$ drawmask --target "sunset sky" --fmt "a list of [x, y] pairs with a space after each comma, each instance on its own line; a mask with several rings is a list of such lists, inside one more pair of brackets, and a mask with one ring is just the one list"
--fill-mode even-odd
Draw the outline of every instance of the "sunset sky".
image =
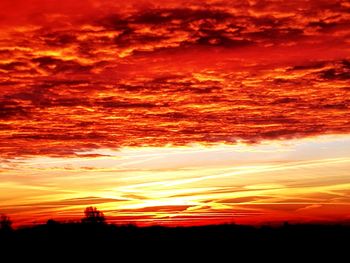
[[189, 225], [232, 222], [246, 224], [254, 224], [289, 221], [294, 222], [350, 222], [350, 2], [345, 0], [237, 0], [233, 1], [213, 0], [127, 0], [0, 0], [0, 212], [9, 215], [16, 225], [46, 222], [50, 217], [59, 220], [79, 220], [85, 207], [92, 205], [103, 211], [109, 222], [119, 223]]

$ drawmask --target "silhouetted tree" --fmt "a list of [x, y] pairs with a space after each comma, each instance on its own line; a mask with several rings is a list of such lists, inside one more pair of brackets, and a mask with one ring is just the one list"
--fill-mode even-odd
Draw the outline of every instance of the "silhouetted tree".
[[0, 216], [0, 230], [3, 231], [11, 231], [12, 229], [12, 222], [9, 217], [3, 214], [3, 215]]
[[105, 223], [105, 218], [103, 212], [99, 211], [96, 207], [87, 207], [84, 211], [85, 216], [82, 220], [83, 224], [84, 223], [102, 224]]
[[60, 224], [59, 222], [53, 219], [49, 219], [48, 221], [47, 219], [47, 226], [52, 227], [54, 227]]

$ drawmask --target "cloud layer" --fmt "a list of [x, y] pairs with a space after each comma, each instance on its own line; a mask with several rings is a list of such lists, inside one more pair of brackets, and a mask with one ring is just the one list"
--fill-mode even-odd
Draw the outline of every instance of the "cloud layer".
[[232, 222], [248, 224], [289, 221], [294, 222], [349, 222], [350, 186], [348, 173], [350, 166], [350, 137], [326, 137], [315, 140], [297, 140], [289, 145], [274, 143], [264, 145], [207, 147], [179, 148], [160, 148], [124, 149], [110, 153], [108, 157], [46, 158], [38, 157], [34, 159], [9, 162], [1, 173], [0, 190], [0, 211], [11, 216], [17, 225], [30, 224], [34, 221], [44, 222], [51, 218], [62, 220], [80, 220], [86, 206], [96, 206], [104, 212], [109, 222], [122, 223], [182, 225]]
[[71, 156], [76, 152], [98, 148], [117, 148], [127, 146], [152, 146], [225, 143], [233, 144], [239, 141], [254, 143], [269, 139], [284, 139], [336, 133], [350, 133], [350, 5], [345, 1], [294, 1], [287, 4], [283, 1], [235, 1], [229, 4], [224, 1], [168, 1], [164, 4], [156, 1], [131, 1], [127, 4], [115, 4], [107, 0], [102, 4], [97, 1], [45, 1], [37, 0], [29, 5], [26, 1], [2, 1], [0, 6], [2, 10], [0, 51], [0, 156], [7, 158], [38, 155], [57, 156]]

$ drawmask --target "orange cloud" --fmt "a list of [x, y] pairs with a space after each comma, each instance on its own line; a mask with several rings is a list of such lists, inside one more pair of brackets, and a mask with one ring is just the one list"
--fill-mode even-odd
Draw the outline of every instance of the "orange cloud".
[[[76, 173], [146, 172], [165, 173], [171, 162], [165, 159], [163, 167], [128, 170], [123, 168], [133, 164], [145, 165], [150, 160], [159, 160], [162, 154], [149, 155], [146, 159], [128, 160], [117, 168], [93, 166], [99, 159], [116, 157], [101, 149], [116, 149], [200, 145], [237, 144], [241, 142], [252, 145], [272, 140], [285, 140], [333, 134], [350, 134], [350, 5], [344, 0], [278, 1], [188, 1], [132, 0], [125, 3], [118, 1], [85, 1], [3, 0], [0, 5], [0, 147], [1, 173], [14, 175], [12, 171], [38, 173]], [[30, 214], [27, 204], [36, 205], [37, 216], [57, 215], [61, 218], [75, 218], [83, 205], [93, 202], [105, 205], [108, 214], [116, 220], [147, 222], [161, 218], [165, 221], [194, 222], [216, 222], [232, 218], [257, 221], [267, 217], [304, 219], [313, 218], [323, 219], [331, 204], [338, 206], [334, 215], [344, 216], [348, 201], [344, 192], [337, 197], [327, 190], [316, 188], [310, 195], [304, 184], [299, 190], [303, 193], [298, 200], [291, 184], [286, 186], [258, 180], [239, 189], [240, 194], [230, 194], [236, 190], [231, 184], [223, 188], [211, 186], [213, 181], [226, 183], [226, 176], [245, 174], [246, 168], [226, 174], [219, 169], [225, 176], [213, 175], [204, 169], [202, 177], [184, 176], [176, 180], [144, 176], [150, 180], [137, 180], [129, 173], [123, 180], [130, 182], [118, 202], [120, 215], [107, 205], [109, 198], [75, 189], [73, 193], [40, 186], [27, 185], [27, 194], [23, 193], [21, 184], [7, 183], [5, 175], [0, 184], [5, 190], [14, 188], [22, 201], [38, 191], [59, 193], [53, 200], [31, 200], [13, 210], [6, 205], [7, 212], [20, 211]], [[22, 158], [58, 158], [72, 157], [76, 163], [85, 161], [85, 165], [77, 168], [73, 165], [20, 169]], [[284, 164], [263, 170], [272, 173], [291, 168]], [[292, 169], [307, 169], [308, 163], [301, 162]], [[326, 158], [349, 157], [342, 152]], [[110, 178], [105, 182], [95, 182], [95, 187], [111, 183]], [[158, 192], [159, 188], [172, 186], [176, 189]], [[60, 211], [62, 205], [69, 205], [69, 211]], [[281, 192], [285, 198], [278, 198], [273, 191]], [[187, 201], [172, 204], [173, 198]], [[150, 194], [141, 188], [155, 188]], [[325, 203], [330, 194], [332, 199], [332, 204]], [[259, 168], [251, 166], [249, 170], [259, 172]]]
[[219, 146], [211, 148], [200, 146], [189, 148], [185, 147], [173, 148], [124, 148], [119, 151], [104, 150], [105, 154], [70, 158], [63, 157], [59, 158], [37, 157], [33, 159], [16, 159], [4, 163], [0, 184], [0, 210], [13, 218], [17, 225], [30, 223], [34, 221], [44, 222], [49, 218], [55, 218], [59, 220], [77, 220], [81, 218], [83, 209], [89, 205], [98, 206], [105, 214], [110, 222], [119, 223], [186, 225], [231, 222], [253, 224], [287, 221], [302, 222], [339, 222], [348, 220], [349, 196], [349, 180], [347, 172], [350, 164], [348, 136], [288, 141], [263, 145]]
[[[276, 139], [349, 132], [349, 103], [347, 99], [349, 91], [349, 7], [341, 1], [332, 2], [308, 1], [281, 5], [274, 2], [255, 3], [242, 1], [232, 4], [209, 3], [204, 10], [196, 0], [184, 5], [179, 2], [159, 3], [155, 1], [141, 6], [132, 1], [122, 12], [119, 4], [103, 4], [96, 1], [50, 3], [18, 1], [23, 21], [4, 16], [3, 24], [11, 24], [2, 30], [3, 39], [0, 44], [0, 79], [1, 83], [0, 106], [1, 129], [0, 142], [1, 156], [46, 155], [73, 155], [75, 151], [103, 147], [181, 145], [195, 142], [207, 144], [215, 143], [256, 142], [266, 139]], [[4, 1], [2, 5], [8, 14], [14, 6], [13, 2]], [[33, 15], [41, 10], [45, 14], [39, 18]], [[73, 15], [78, 8], [80, 16]]]

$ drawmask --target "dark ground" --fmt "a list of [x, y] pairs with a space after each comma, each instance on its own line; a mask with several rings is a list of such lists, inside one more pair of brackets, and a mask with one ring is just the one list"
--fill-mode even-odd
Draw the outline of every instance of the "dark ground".
[[[190, 227], [155, 227], [118, 226], [109, 224], [87, 223], [58, 223], [53, 221], [46, 224], [0, 232], [0, 255], [11, 252], [13, 257], [22, 253], [41, 255], [43, 251], [59, 257], [69, 250], [81, 256], [105, 255], [109, 254], [115, 257], [142, 258], [152, 258], [156, 255], [166, 255], [166, 261], [181, 257], [193, 256], [206, 259], [213, 257], [217, 259], [222, 256], [230, 261], [239, 262], [236, 257], [257, 258], [264, 259], [281, 255], [279, 262], [285, 262], [289, 259], [303, 259], [307, 256], [314, 259], [323, 255], [333, 258], [330, 262], [350, 262], [350, 226], [344, 225], [322, 225], [300, 224], [292, 225], [288, 224], [278, 227], [271, 227], [265, 226], [257, 227], [237, 225], [221, 225]], [[334, 259], [342, 255], [342, 261]], [[214, 262], [224, 262], [222, 259]], [[122, 263], [126, 260], [117, 260]]]

